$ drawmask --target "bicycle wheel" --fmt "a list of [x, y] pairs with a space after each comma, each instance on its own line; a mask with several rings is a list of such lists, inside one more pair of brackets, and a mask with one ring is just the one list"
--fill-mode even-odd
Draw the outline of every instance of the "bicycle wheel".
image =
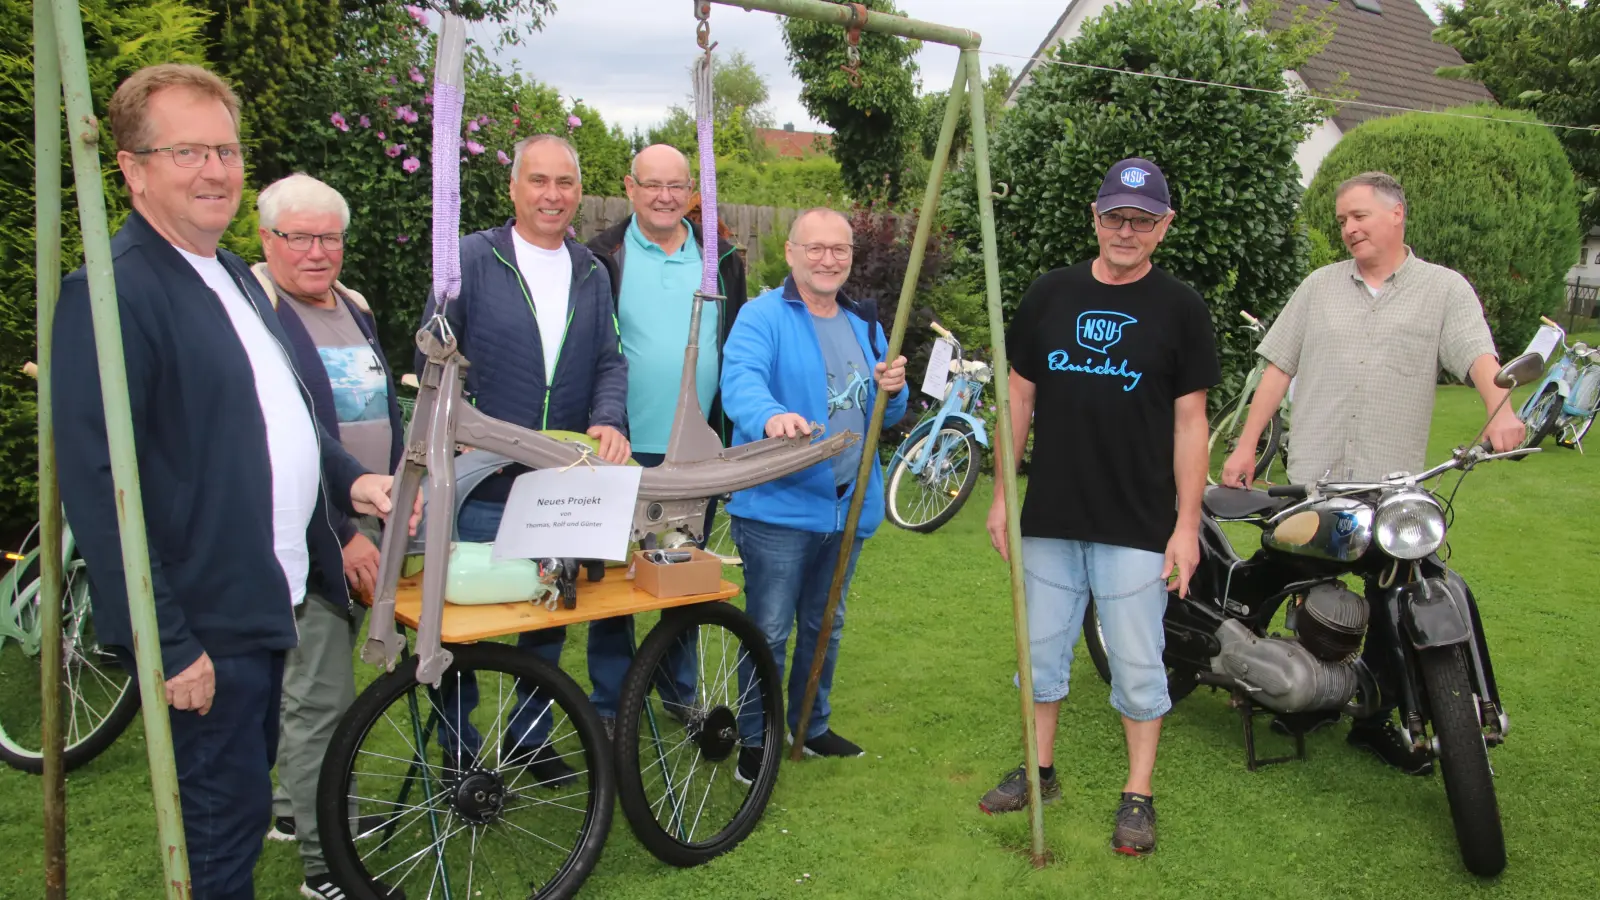
[[1543, 440], [1555, 432], [1561, 412], [1562, 399], [1555, 387], [1549, 387], [1531, 408], [1525, 423], [1527, 431], [1522, 447], [1538, 447]]
[[[1225, 411], [1212, 420], [1209, 440], [1210, 466], [1207, 477], [1210, 484], [1217, 484], [1223, 465], [1238, 446], [1239, 433], [1243, 428], [1245, 416], [1241, 415], [1231, 424], [1225, 421], [1226, 415]], [[1280, 413], [1275, 413], [1258, 437], [1252, 479], [1258, 479], [1265, 475], [1281, 448], [1284, 432], [1284, 427]]]
[[[415, 656], [373, 681], [341, 719], [319, 773], [318, 820], [329, 870], [354, 899], [374, 900], [390, 895], [382, 887], [400, 888], [408, 896], [571, 898], [597, 862], [611, 823], [616, 783], [609, 748], [599, 718], [580, 688], [565, 673], [510, 645], [488, 643], [449, 647], [456, 657], [440, 682], [456, 698], [447, 720], [441, 691], [417, 683]], [[537, 717], [551, 727], [537, 754], [562, 759], [577, 772], [570, 783], [544, 782], [502, 751], [508, 713], [517, 706], [517, 688], [535, 688], [551, 702]], [[481, 737], [482, 750], [474, 755], [432, 740], [442, 720], [473, 723]], [[462, 675], [475, 673], [479, 702], [471, 712], [461, 711]], [[375, 815], [386, 823], [357, 844], [352, 822], [370, 821]]]
[[[696, 866], [736, 847], [757, 825], [775, 787], [782, 748], [782, 700], [777, 668], [763, 633], [742, 611], [726, 603], [710, 602], [668, 611], [646, 639], [629, 670], [621, 692], [616, 739], [620, 799], [624, 814], [639, 841], [662, 861], [681, 867]], [[683, 695], [685, 674], [693, 678], [692, 696]]]
[[[69, 771], [85, 764], [107, 749], [129, 725], [139, 710], [138, 682], [98, 641], [93, 624], [89, 582], [84, 561], [74, 553], [64, 570], [62, 635], [65, 676], [64, 767]], [[41, 587], [37, 553], [24, 548], [18, 570], [6, 582], [9, 589], [0, 593], [0, 600], [13, 618], [8, 627], [0, 625], [0, 683], [7, 685], [6, 696], [0, 700], [0, 758], [14, 768], [37, 775], [43, 771], [41, 632], [39, 594]]]
[[732, 539], [730, 528], [731, 518], [720, 504], [712, 528], [706, 540], [705, 550], [719, 557], [725, 565], [743, 565], [737, 549]]
[[[969, 424], [959, 418], [946, 421], [936, 434], [923, 436], [897, 458], [888, 480], [885, 493], [887, 515], [894, 524], [905, 529], [923, 533], [933, 532], [954, 517], [971, 493], [977, 481], [980, 457], [978, 444]], [[918, 458], [930, 440], [936, 441], [922, 473], [912, 472], [911, 461]]]

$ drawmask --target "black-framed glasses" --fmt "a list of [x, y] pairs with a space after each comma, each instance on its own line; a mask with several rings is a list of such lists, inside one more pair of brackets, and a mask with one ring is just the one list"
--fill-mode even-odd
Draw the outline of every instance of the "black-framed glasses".
[[132, 151], [135, 155], [147, 155], [157, 153], [168, 153], [176, 166], [188, 168], [199, 168], [205, 165], [211, 152], [215, 151], [219, 160], [224, 166], [232, 168], [242, 168], [245, 160], [245, 149], [240, 143], [232, 143], [217, 145], [186, 143], [177, 143], [167, 147], [149, 148]]
[[1149, 233], [1154, 231], [1162, 218], [1145, 215], [1138, 215], [1130, 216], [1115, 211], [1099, 214], [1099, 224], [1107, 230], [1119, 231], [1124, 224], [1130, 225], [1133, 231], [1141, 233]]
[[310, 233], [286, 233], [275, 228], [269, 229], [271, 233], [283, 240], [293, 251], [302, 252], [310, 250], [314, 241], [320, 242], [323, 249], [328, 252], [336, 252], [343, 249], [345, 241], [345, 232], [338, 232], [314, 234]]
[[833, 245], [827, 245], [819, 243], [797, 245], [803, 249], [807, 259], [813, 262], [822, 261], [825, 252], [830, 252], [835, 260], [842, 262], [848, 262], [853, 256], [853, 247], [847, 244]]
[[635, 181], [636, 186], [648, 193], [655, 194], [665, 193], [678, 196], [687, 196], [694, 188], [693, 183], [679, 182], [672, 182], [668, 183], [652, 181]]

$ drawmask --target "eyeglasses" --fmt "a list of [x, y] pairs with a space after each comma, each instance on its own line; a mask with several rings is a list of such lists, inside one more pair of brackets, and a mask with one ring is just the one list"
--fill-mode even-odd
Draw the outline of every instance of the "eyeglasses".
[[339, 232], [317, 234], [303, 233], [285, 233], [274, 228], [270, 229], [271, 233], [284, 240], [291, 250], [302, 252], [310, 250], [314, 241], [319, 241], [323, 249], [328, 252], [336, 252], [343, 249], [345, 240], [345, 233]]
[[178, 143], [167, 147], [151, 148], [132, 151], [136, 155], [145, 155], [157, 153], [168, 153], [176, 166], [187, 168], [202, 168], [208, 160], [211, 151], [216, 151], [218, 159], [225, 167], [242, 168], [244, 164], [245, 150], [238, 142], [220, 145], [211, 145], [200, 143]]
[[825, 251], [830, 251], [835, 260], [843, 262], [851, 260], [853, 249], [851, 245], [844, 244], [840, 245], [829, 245], [814, 243], [799, 245], [803, 249], [808, 260], [815, 262], [823, 260]]
[[1119, 231], [1124, 224], [1128, 224], [1134, 232], [1147, 233], [1154, 231], [1161, 218], [1148, 216], [1128, 216], [1115, 212], [1099, 214], [1099, 222], [1101, 226], [1110, 231]]
[[640, 182], [636, 181], [635, 185], [643, 191], [653, 194], [665, 193], [680, 196], [685, 196], [693, 190], [693, 183], [666, 183], [651, 181]]

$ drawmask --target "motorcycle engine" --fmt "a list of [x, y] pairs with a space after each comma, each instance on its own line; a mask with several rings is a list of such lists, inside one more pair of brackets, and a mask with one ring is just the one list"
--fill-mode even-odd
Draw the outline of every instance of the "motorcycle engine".
[[1294, 628], [1302, 645], [1320, 660], [1335, 662], [1345, 660], [1359, 651], [1368, 622], [1369, 608], [1364, 598], [1337, 582], [1327, 582], [1313, 586], [1295, 612]]
[[1258, 637], [1237, 620], [1228, 620], [1215, 632], [1223, 650], [1212, 661], [1212, 672], [1230, 677], [1257, 703], [1277, 712], [1291, 713], [1334, 709], [1346, 705], [1362, 688], [1356, 661], [1335, 663], [1319, 659], [1296, 639]]

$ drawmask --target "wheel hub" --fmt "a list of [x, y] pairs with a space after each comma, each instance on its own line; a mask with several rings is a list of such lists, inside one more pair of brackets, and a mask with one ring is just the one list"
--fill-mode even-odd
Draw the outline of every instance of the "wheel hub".
[[475, 825], [486, 825], [498, 819], [504, 809], [506, 796], [504, 781], [498, 772], [475, 768], [465, 774], [455, 789], [452, 805], [463, 818]]
[[738, 742], [737, 721], [736, 715], [726, 706], [717, 706], [707, 712], [694, 739], [701, 751], [702, 756], [712, 762], [720, 762], [728, 758]]

